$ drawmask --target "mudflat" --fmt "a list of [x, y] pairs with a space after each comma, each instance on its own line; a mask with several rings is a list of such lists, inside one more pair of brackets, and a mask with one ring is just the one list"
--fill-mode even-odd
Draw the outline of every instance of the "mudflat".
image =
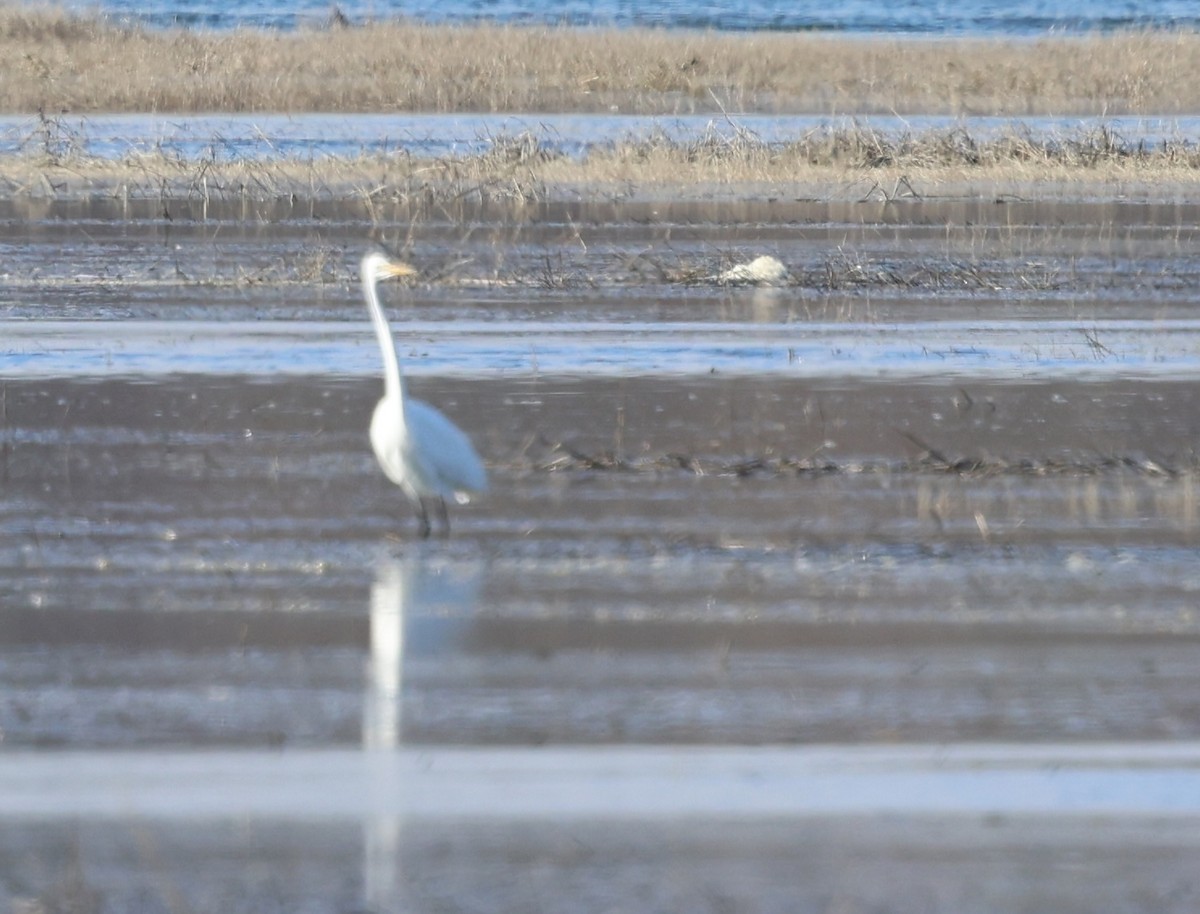
[[[21, 815], [0, 813], [0, 905], [129, 906], [150, 896], [209, 910], [465, 905], [499, 897], [506, 907], [584, 910], [645, 898], [649, 907], [983, 911], [1047, 905], [1059, 910], [1190, 910], [1198, 810], [1196, 545], [1197, 211], [1190, 203], [1099, 200], [464, 200], [448, 209], [312, 199], [128, 201], [77, 197], [6, 201], [0, 343], [0, 782], [20, 785]], [[422, 541], [408, 506], [373, 464], [365, 430], [380, 388], [378, 356], [356, 285], [356, 261], [372, 236], [407, 249], [422, 277], [383, 289], [411, 390], [466, 428], [489, 467], [491, 493], [451, 510], [451, 535]], [[787, 273], [769, 288], [728, 279], [730, 267], [775, 256]], [[575, 800], [548, 810], [537, 787], [551, 782]], [[266, 882], [247, 858], [301, 877]], [[409, 803], [405, 784], [433, 791]]]

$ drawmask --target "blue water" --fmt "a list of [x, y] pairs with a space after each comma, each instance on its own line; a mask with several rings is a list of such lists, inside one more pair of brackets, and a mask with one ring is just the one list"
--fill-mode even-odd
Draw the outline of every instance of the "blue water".
[[[338, 156], [405, 154], [433, 158], [481, 154], [505, 138], [531, 133], [547, 152], [575, 157], [609, 144], [663, 137], [679, 143], [746, 135], [768, 144], [792, 143], [809, 133], [861, 127], [890, 137], [962, 129], [981, 142], [1014, 131], [1015, 119], [998, 117], [900, 116], [873, 115], [843, 118], [814, 115], [737, 114], [729, 119], [703, 115], [644, 116], [612, 114], [273, 114], [189, 115], [135, 114], [63, 116], [57, 120], [58, 136], [46, 138], [35, 115], [0, 115], [0, 157], [45, 150], [64, 156], [79, 153], [112, 160], [147, 153], [160, 153], [187, 160], [240, 161]], [[1102, 125], [1124, 144], [1183, 142], [1200, 134], [1200, 116], [1180, 117], [1021, 117], [1019, 130], [1049, 143]]]
[[642, 26], [710, 29], [720, 31], [818, 31], [859, 33], [882, 32], [932, 36], [949, 35], [1035, 36], [1051, 32], [1105, 31], [1128, 28], [1200, 28], [1200, 1], [1106, 0], [1059, 2], [984, 0], [942, 0], [933, 3], [916, 0], [844, 0], [838, 3], [785, 0], [502, 0], [332, 0], [295, 0], [287, 4], [225, 0], [101, 0], [71, 0], [68, 6], [83, 10], [100, 9], [116, 17], [159, 26], [180, 25], [220, 29], [241, 26], [291, 28], [326, 24], [335, 5], [352, 21], [403, 17], [428, 22], [562, 23], [587, 26]]
[[[410, 376], [471, 377], [707, 377], [716, 372], [724, 376], [864, 379], [1011, 380], [1200, 379], [1200, 320], [1118, 319], [1088, 321], [1088, 331], [1103, 338], [1109, 356], [1100, 359], [1076, 319], [1018, 320], [918, 321], [883, 324], [822, 322], [735, 324], [719, 322], [540, 322], [521, 320], [404, 321], [402, 332], [414, 339], [437, 338], [437, 347], [404, 365]], [[118, 340], [109, 321], [17, 319], [4, 322], [0, 356], [7, 378], [94, 376], [145, 377], [172, 374], [318, 374], [334, 364], [342, 377], [378, 376], [378, 348], [365, 324], [294, 321], [123, 320]]]

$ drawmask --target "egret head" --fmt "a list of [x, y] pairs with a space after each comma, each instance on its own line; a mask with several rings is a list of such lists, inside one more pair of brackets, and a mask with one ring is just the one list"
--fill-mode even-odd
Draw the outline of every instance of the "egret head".
[[392, 258], [380, 251], [372, 251], [363, 258], [361, 266], [362, 278], [374, 282], [390, 278], [412, 276], [418, 272], [415, 268], [408, 264]]

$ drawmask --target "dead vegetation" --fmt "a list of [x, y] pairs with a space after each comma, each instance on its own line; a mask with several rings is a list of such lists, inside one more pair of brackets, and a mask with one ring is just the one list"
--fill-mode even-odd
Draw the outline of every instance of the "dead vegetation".
[[749, 477], [779, 476], [937, 474], [976, 480], [1001, 476], [1040, 477], [1088, 477], [1117, 474], [1150, 479], [1175, 479], [1200, 473], [1200, 464], [1193, 460], [1174, 465], [1142, 456], [1126, 455], [1101, 455], [1071, 459], [1026, 457], [1009, 459], [984, 456], [949, 456], [920, 442], [912, 441], [921, 453], [911, 460], [838, 462], [818, 454], [801, 457], [781, 455], [738, 456], [733, 458], [671, 453], [630, 458], [612, 451], [585, 453], [564, 442], [549, 444], [542, 455], [526, 459], [523, 468], [537, 472], [605, 472], [650, 473], [685, 472], [702, 476]]
[[927, 40], [835, 36], [806, 33], [726, 33], [482, 25], [438, 26], [402, 21], [361, 22], [289, 32], [247, 29], [223, 32], [148, 29], [96, 14], [74, 14], [58, 6], [0, 5], [0, 112], [303, 112], [307, 111], [580, 112], [666, 113], [728, 110], [832, 114], [911, 112], [958, 115], [1170, 114], [1200, 111], [1200, 84], [1180, 76], [1200, 71], [1200, 34], [1152, 31], [1022, 41], [973, 39]]
[[[941, 292], [967, 293], [1013, 291], [1050, 291], [1068, 287], [1072, 280], [1052, 259], [1016, 263], [1003, 259], [941, 257], [894, 260], [838, 248], [809, 262], [790, 265], [783, 280], [745, 284], [769, 287], [792, 287], [844, 293], [859, 290], [917, 290], [930, 294]], [[593, 286], [605, 281], [644, 283], [649, 280], [684, 286], [737, 286], [723, 278], [746, 259], [731, 250], [700, 258], [690, 254], [676, 255], [668, 249], [646, 251], [623, 257], [607, 277], [597, 271], [593, 260], [586, 282]], [[571, 280], [580, 272], [562, 270], [555, 287], [579, 286], [582, 282]]]
[[1194, 172], [1200, 165], [1200, 147], [1182, 136], [1151, 143], [1138, 139], [1127, 139], [1104, 122], [1066, 134], [1039, 134], [1016, 121], [994, 136], [974, 136], [965, 126], [890, 134], [855, 122], [828, 125], [808, 131], [785, 143], [766, 143], [745, 130], [713, 128], [697, 140], [678, 142], [662, 136], [591, 148], [585, 160], [590, 176], [597, 180], [635, 174], [646, 176], [686, 175], [701, 180], [728, 182], [802, 180], [811, 174], [850, 173], [865, 178], [876, 176], [861, 193], [862, 199], [890, 200], [921, 197], [930, 174], [1006, 175], [1031, 179], [1052, 174], [1130, 174], [1140, 170]]
[[976, 136], [962, 126], [892, 135], [854, 122], [827, 125], [783, 142], [766, 142], [728, 122], [714, 125], [698, 139], [682, 140], [663, 135], [594, 144], [581, 155], [569, 155], [549, 137], [529, 133], [484, 137], [478, 153], [438, 158], [417, 157], [403, 150], [341, 157], [237, 155], [215, 140], [204, 155], [189, 158], [161, 148], [141, 149], [114, 159], [89, 153], [86, 120], [42, 115], [15, 144], [18, 152], [0, 158], [0, 191], [13, 196], [104, 195], [208, 202], [292, 197], [360, 200], [366, 219], [374, 219], [380, 207], [400, 203], [418, 208], [446, 206], [466, 200], [528, 202], [575, 195], [616, 199], [660, 188], [691, 188], [693, 193], [756, 187], [765, 195], [784, 193], [887, 203], [948, 195], [1019, 194], [1022, 188], [1052, 185], [1092, 187], [1137, 185], [1192, 186], [1200, 175], [1200, 146], [1181, 136], [1153, 142], [1126, 138], [1104, 122], [1066, 134], [1037, 134], [1018, 122], [993, 135]]
[[542, 169], [559, 155], [530, 135], [494, 137], [483, 152], [459, 157], [420, 159], [403, 153], [344, 157], [247, 157], [222, 154], [216, 142], [202, 155], [191, 159], [160, 148], [135, 151], [114, 159], [89, 153], [85, 122], [39, 116], [29, 134], [20, 140], [18, 154], [0, 158], [0, 188], [13, 196], [100, 196], [209, 203], [219, 201], [262, 200], [296, 197], [318, 200], [353, 199], [361, 201], [366, 219], [371, 220], [378, 205], [406, 201], [415, 204], [443, 205], [456, 200], [534, 200], [546, 197]]

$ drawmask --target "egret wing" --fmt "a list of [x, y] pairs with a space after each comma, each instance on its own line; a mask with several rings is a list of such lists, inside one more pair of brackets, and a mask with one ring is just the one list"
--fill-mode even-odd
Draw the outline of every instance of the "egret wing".
[[410, 455], [430, 488], [445, 496], [460, 492], [481, 492], [487, 489], [486, 470], [466, 434], [436, 408], [422, 401], [408, 400], [406, 404], [406, 417], [408, 425], [408, 445], [411, 449]]

